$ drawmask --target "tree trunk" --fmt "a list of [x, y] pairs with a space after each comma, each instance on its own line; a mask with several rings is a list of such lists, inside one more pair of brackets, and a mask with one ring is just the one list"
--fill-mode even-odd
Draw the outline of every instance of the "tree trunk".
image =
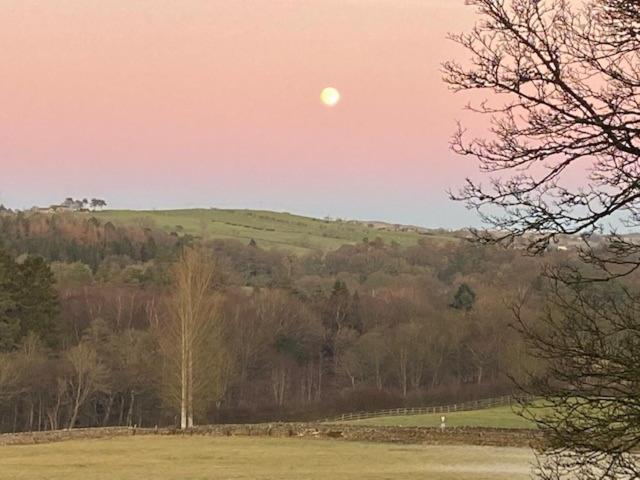
[[18, 403], [17, 399], [14, 403], [14, 407], [13, 426], [13, 433], [17, 432], [16, 431], [17, 426], [18, 410]]
[[323, 369], [323, 357], [322, 353], [319, 354], [318, 369], [318, 380], [316, 392], [316, 400], [320, 400], [322, 396], [322, 391]]
[[135, 398], [135, 394], [134, 390], [131, 390], [130, 395], [130, 402], [128, 411], [127, 416], [127, 426], [132, 426], [133, 422], [133, 417]]
[[125, 398], [123, 394], [121, 394], [120, 397], [120, 403], [118, 421], [118, 425], [122, 427], [124, 420], [124, 416]]
[[187, 373], [187, 348], [186, 327], [184, 319], [182, 319], [181, 333], [182, 331], [181, 340], [181, 422], [180, 426], [182, 430], [187, 429], [187, 391], [188, 387], [187, 380], [188, 376]]
[[193, 404], [193, 357], [192, 350], [190, 347], [188, 354], [188, 392], [187, 396], [188, 400], [188, 405], [187, 428], [193, 428], [194, 425], [193, 416], [194, 409]]
[[407, 355], [405, 351], [401, 348], [400, 355], [399, 365], [400, 373], [400, 378], [403, 395], [403, 398], [407, 396], [408, 389], [407, 366]]
[[42, 422], [43, 414], [42, 416], [43, 411], [42, 402], [42, 396], [43, 395], [39, 394], [38, 417], [38, 431], [41, 431], [42, 429]]
[[46, 413], [49, 419], [51, 430], [57, 430], [59, 426], [59, 412], [61, 404], [62, 398], [62, 392], [58, 389], [56, 397], [56, 403], [52, 410], [50, 410]]
[[281, 366], [275, 370], [272, 374], [273, 388], [274, 398], [275, 402], [278, 407], [282, 407], [285, 402], [285, 397], [287, 378], [286, 368]]
[[105, 414], [103, 418], [102, 424], [103, 426], [107, 426], [109, 421], [114, 401], [114, 396], [109, 394], [109, 398]]
[[71, 417], [68, 425], [68, 429], [72, 429], [75, 425], [77, 418], [79, 410], [79, 399], [76, 397], [77, 398], [74, 404]]
[[34, 411], [34, 404], [32, 400], [30, 398], [29, 419], [29, 432], [31, 432], [33, 431]]

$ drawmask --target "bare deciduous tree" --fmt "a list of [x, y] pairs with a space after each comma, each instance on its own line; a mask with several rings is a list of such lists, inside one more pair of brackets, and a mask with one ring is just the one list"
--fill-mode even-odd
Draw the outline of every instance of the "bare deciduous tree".
[[[532, 233], [528, 245], [533, 252], [541, 251], [559, 234], [590, 232], [600, 227], [616, 213], [631, 221], [638, 221], [640, 140], [640, 63], [639, 8], [636, 0], [589, 0], [581, 9], [568, 0], [472, 0], [468, 2], [477, 8], [482, 19], [470, 33], [451, 36], [471, 54], [471, 66], [450, 62], [444, 63], [445, 81], [456, 91], [482, 90], [494, 93], [493, 100], [469, 106], [471, 110], [490, 116], [490, 137], [467, 140], [464, 129], [460, 128], [453, 140], [453, 149], [459, 154], [477, 158], [483, 171], [496, 175], [487, 187], [470, 180], [454, 198], [477, 210], [485, 221], [500, 232], [493, 236], [482, 235], [485, 240], [510, 240]], [[569, 176], [586, 170], [582, 183], [576, 186]], [[638, 246], [629, 245], [637, 255]]]
[[540, 469], [541, 477], [553, 480], [575, 478], [591, 480], [600, 479], [639, 478], [640, 469], [633, 454], [640, 444], [640, 376], [638, 372], [640, 361], [640, 299], [617, 282], [611, 282], [604, 288], [601, 284], [571, 285], [555, 282], [550, 289], [542, 321], [533, 322], [519, 307], [515, 309], [517, 326], [535, 357], [543, 362], [545, 370], [530, 373], [523, 388], [526, 392], [544, 398], [542, 402], [524, 402], [522, 414], [535, 421], [545, 434]]
[[210, 398], [203, 394], [210, 393], [214, 380], [224, 378], [216, 373], [218, 368], [226, 368], [223, 361], [223, 346], [221, 340], [221, 324], [217, 311], [217, 296], [213, 289], [215, 266], [213, 258], [201, 249], [185, 249], [174, 268], [174, 287], [173, 294], [169, 302], [169, 313], [160, 335], [161, 349], [168, 364], [169, 386], [169, 396], [180, 405], [180, 425], [182, 429], [192, 428], [194, 424], [194, 415]]
[[68, 361], [71, 367], [71, 372], [67, 379], [67, 384], [69, 395], [71, 399], [71, 413], [68, 426], [70, 429], [74, 427], [76, 423], [80, 409], [91, 395], [102, 388], [107, 374], [106, 368], [100, 363], [96, 350], [86, 342], [82, 342], [69, 350], [66, 355]]
[[[587, 280], [612, 280], [630, 275], [640, 267], [640, 244], [630, 236], [615, 233], [617, 227], [640, 225], [640, 7], [638, 0], [590, 0], [575, 2], [568, 0], [468, 0], [469, 4], [477, 8], [481, 19], [471, 32], [451, 37], [470, 53], [470, 64], [448, 62], [444, 64], [445, 80], [455, 91], [488, 91], [492, 99], [470, 106], [470, 110], [490, 117], [488, 137], [467, 139], [466, 130], [460, 126], [451, 144], [457, 153], [477, 159], [483, 171], [494, 176], [487, 187], [469, 178], [463, 190], [451, 196], [476, 210], [493, 231], [475, 232], [481, 242], [523, 242], [531, 253], [539, 254], [560, 235], [583, 234], [582, 266], [550, 271], [549, 311], [538, 325], [518, 314], [518, 326], [535, 354], [547, 363], [549, 379], [531, 376], [532, 392], [544, 396], [550, 415], [533, 415], [545, 433], [539, 472], [544, 479], [582, 478], [589, 479], [638, 478], [638, 468], [632, 453], [640, 442], [637, 398], [640, 381], [637, 352], [640, 341], [640, 320], [637, 314], [638, 296], [623, 286], [607, 285], [594, 293]], [[602, 247], [594, 248], [588, 235], [604, 231], [611, 234]]]

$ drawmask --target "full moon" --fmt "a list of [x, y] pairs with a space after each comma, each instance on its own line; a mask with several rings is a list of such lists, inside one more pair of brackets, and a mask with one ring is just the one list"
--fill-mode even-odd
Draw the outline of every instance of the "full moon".
[[336, 88], [332, 87], [325, 87], [322, 91], [320, 96], [322, 103], [326, 105], [331, 107], [335, 106], [339, 102], [341, 97], [340, 92]]

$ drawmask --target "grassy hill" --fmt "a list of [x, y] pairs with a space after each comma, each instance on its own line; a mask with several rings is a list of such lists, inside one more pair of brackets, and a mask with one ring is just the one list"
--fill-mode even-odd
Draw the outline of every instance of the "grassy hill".
[[354, 244], [360, 242], [365, 238], [372, 240], [379, 237], [387, 243], [395, 242], [404, 246], [414, 245], [422, 238], [427, 238], [435, 242], [445, 242], [458, 241], [459, 237], [452, 233], [422, 229], [417, 227], [399, 226], [378, 222], [343, 221], [319, 219], [278, 212], [254, 210], [208, 209], [188, 209], [155, 211], [113, 210], [91, 213], [102, 220], [123, 224], [138, 224], [159, 227], [168, 232], [187, 233], [209, 238], [236, 239], [243, 242], [248, 242], [253, 239], [264, 248], [278, 248], [291, 250], [297, 253], [303, 253], [317, 249], [325, 251], [337, 248], [345, 244]]

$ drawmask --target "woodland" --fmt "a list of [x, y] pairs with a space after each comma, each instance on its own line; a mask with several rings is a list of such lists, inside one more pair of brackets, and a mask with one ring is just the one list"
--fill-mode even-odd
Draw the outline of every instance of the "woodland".
[[215, 240], [163, 230], [147, 223], [120, 225], [96, 219], [91, 213], [33, 213], [2, 211], [0, 217], [0, 430], [7, 432], [110, 425], [177, 426], [180, 410], [180, 385], [174, 361], [177, 274], [176, 265], [185, 251], [203, 251], [210, 281], [204, 287], [208, 307], [203, 312], [210, 327], [195, 331], [197, 351], [193, 376], [193, 422], [204, 423], [319, 419], [346, 412], [406, 406], [424, 406], [512, 393], [514, 379], [523, 378], [537, 363], [526, 355], [519, 333], [512, 327], [514, 303], [535, 315], [546, 293], [541, 265], [573, 262], [574, 252], [553, 250], [542, 256], [528, 257], [519, 249], [482, 245], [464, 240], [437, 242], [426, 237], [410, 247], [368, 238], [330, 251], [298, 255], [286, 250], [264, 249], [255, 241]]

